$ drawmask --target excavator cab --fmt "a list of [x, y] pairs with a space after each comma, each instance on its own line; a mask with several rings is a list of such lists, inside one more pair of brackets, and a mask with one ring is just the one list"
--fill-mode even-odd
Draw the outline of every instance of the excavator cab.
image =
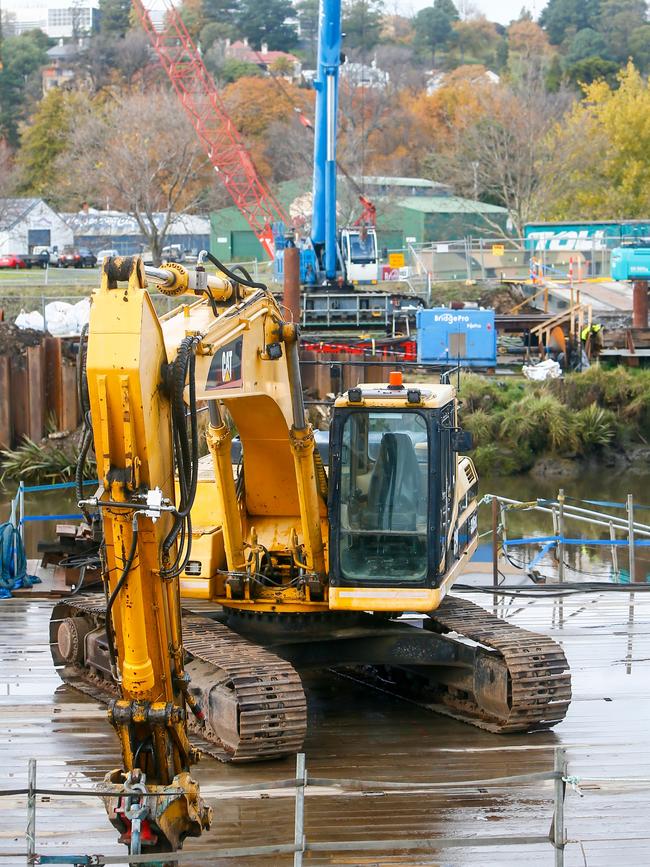
[[476, 476], [469, 458], [458, 459], [458, 449], [469, 444], [456, 425], [456, 399], [451, 385], [406, 388], [399, 374], [392, 374], [389, 386], [366, 385], [351, 389], [337, 401], [331, 429], [330, 450], [329, 548], [330, 564], [330, 607], [363, 610], [412, 610], [414, 601], [425, 610], [435, 607], [441, 596], [440, 589], [456, 564], [476, 546]]

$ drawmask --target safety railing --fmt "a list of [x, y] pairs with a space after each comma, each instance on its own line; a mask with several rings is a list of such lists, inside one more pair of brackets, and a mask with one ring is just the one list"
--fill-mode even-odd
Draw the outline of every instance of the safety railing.
[[[10, 505], [10, 522], [17, 529], [24, 541], [24, 527], [26, 523], [68, 520], [79, 520], [84, 517], [82, 512], [37, 514], [27, 515], [25, 505], [25, 494], [71, 489], [76, 488], [76, 482], [69, 482], [35, 485], [25, 485], [21, 480], [16, 494]], [[97, 480], [83, 480], [83, 486], [97, 486]]]
[[[236, 798], [239, 794], [264, 792], [266, 798], [278, 797], [278, 790], [294, 789], [294, 841], [272, 845], [191, 849], [173, 854], [173, 862], [180, 864], [205, 863], [218, 859], [243, 859], [260, 856], [293, 855], [293, 867], [302, 867], [304, 856], [312, 853], [377, 852], [385, 854], [395, 851], [431, 852], [450, 848], [503, 847], [550, 844], [554, 850], [556, 867], [563, 867], [567, 839], [565, 826], [564, 805], [567, 783], [575, 789], [580, 780], [569, 775], [566, 753], [563, 747], [555, 747], [554, 752], [554, 767], [548, 771], [486, 779], [438, 782], [419, 782], [415, 783], [319, 777], [308, 774], [304, 753], [296, 755], [296, 778], [224, 787], [219, 794], [220, 798]], [[486, 793], [496, 787], [553, 782], [553, 810], [549, 831], [544, 833], [496, 835], [448, 836], [384, 839], [308, 841], [305, 828], [306, 796], [310, 789], [327, 788], [329, 795], [336, 797], [354, 792], [391, 794], [447, 792], [471, 788]], [[25, 858], [28, 865], [43, 864], [102, 865], [160, 863], [160, 854], [117, 854], [49, 852], [40, 846], [37, 836], [37, 797], [48, 797], [47, 804], [52, 805], [58, 798], [103, 797], [112, 793], [106, 788], [50, 788], [37, 786], [37, 762], [33, 758], [28, 761], [28, 786], [0, 790], [0, 808], [5, 798], [26, 797], [26, 850], [22, 852], [0, 851], [0, 858]]]
[[[539, 498], [532, 501], [521, 501], [491, 494], [485, 495], [482, 502], [492, 505], [493, 578], [495, 586], [499, 583], [498, 566], [498, 552], [500, 548], [509, 559], [509, 551], [516, 548], [540, 546], [538, 553], [526, 564], [517, 564], [530, 575], [550, 551], [555, 551], [558, 581], [563, 584], [567, 567], [571, 568], [566, 561], [566, 549], [571, 547], [609, 549], [615, 579], [620, 582], [622, 573], [619, 568], [618, 551], [622, 548], [628, 551], [628, 570], [626, 583], [645, 582], [644, 578], [637, 575], [635, 550], [642, 548], [650, 548], [650, 525], [636, 520], [635, 512], [650, 511], [650, 506], [634, 503], [634, 495], [628, 494], [624, 502], [572, 498], [565, 495], [564, 489], [560, 489], [556, 499]], [[508, 534], [508, 516], [510, 512], [535, 511], [552, 516], [552, 533], [545, 535], [534, 535], [510, 538]], [[566, 526], [568, 521], [600, 527], [608, 530], [608, 538], [596, 538], [568, 536]], [[622, 515], [604, 509], [625, 511]]]

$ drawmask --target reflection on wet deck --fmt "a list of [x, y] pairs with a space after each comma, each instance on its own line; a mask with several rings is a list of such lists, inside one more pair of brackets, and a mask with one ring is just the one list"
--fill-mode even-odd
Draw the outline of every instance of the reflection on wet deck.
[[[327, 673], [306, 676], [311, 728], [305, 747], [309, 772], [318, 776], [416, 782], [469, 780], [544, 771], [552, 768], [554, 744], [567, 746], [571, 773], [583, 779], [583, 799], [569, 791], [566, 807], [568, 838], [585, 842], [567, 846], [566, 865], [650, 865], [650, 835], [646, 832], [650, 801], [650, 756], [646, 745], [650, 726], [650, 594], [637, 592], [631, 607], [629, 593], [574, 596], [563, 600], [544, 598], [508, 600], [498, 612], [518, 625], [550, 634], [563, 643], [573, 671], [574, 699], [566, 720], [551, 733], [499, 736], [473, 729]], [[554, 863], [551, 846], [471, 849], [471, 836], [546, 833], [552, 812], [552, 783], [502, 786], [485, 794], [475, 787], [447, 792], [334, 796], [327, 790], [307, 791], [306, 834], [310, 841], [452, 836], [468, 837], [468, 848], [425, 853], [309, 855], [305, 865], [510, 865]], [[51, 604], [45, 601], [12, 600], [0, 603], [0, 789], [26, 785], [27, 758], [38, 759], [38, 784], [55, 787], [86, 786], [119, 764], [117, 742], [101, 707], [61, 684], [50, 662], [46, 631]], [[272, 798], [255, 794], [224, 799], [222, 786], [293, 777], [294, 760], [251, 766], [227, 766], [206, 758], [195, 771], [215, 811], [214, 829], [198, 842], [190, 842], [197, 863], [291, 865], [292, 856], [216, 861], [201, 855], [212, 846], [250, 846], [289, 842], [293, 836], [293, 792], [286, 791]], [[38, 848], [50, 851], [122, 853], [98, 800], [90, 798], [39, 799], [37, 817]], [[0, 852], [24, 852], [25, 798], [0, 802]], [[18, 857], [0, 859], [0, 866], [25, 863]], [[492, 596], [471, 598], [488, 606]], [[619, 782], [636, 777], [637, 785]]]

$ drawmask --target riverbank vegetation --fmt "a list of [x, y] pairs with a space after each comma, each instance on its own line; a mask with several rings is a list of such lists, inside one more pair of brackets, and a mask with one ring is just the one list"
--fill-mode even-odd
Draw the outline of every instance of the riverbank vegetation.
[[472, 454], [480, 474], [512, 475], [530, 470], [541, 457], [586, 460], [600, 457], [607, 460], [633, 452], [637, 447], [650, 445], [650, 371], [619, 367], [612, 370], [592, 366], [589, 370], [545, 383], [487, 378], [474, 374], [466, 374], [461, 381], [461, 424], [474, 435], [475, 447]]
[[[38, 444], [26, 436], [21, 444], [14, 449], [7, 449], [0, 451], [0, 484], [8, 485], [15, 482], [22, 481], [27, 484], [49, 484], [74, 480], [79, 446], [79, 436], [76, 432], [65, 437], [54, 439], [49, 438]], [[84, 466], [84, 478], [89, 479], [96, 478], [96, 468], [94, 460], [87, 459]]]

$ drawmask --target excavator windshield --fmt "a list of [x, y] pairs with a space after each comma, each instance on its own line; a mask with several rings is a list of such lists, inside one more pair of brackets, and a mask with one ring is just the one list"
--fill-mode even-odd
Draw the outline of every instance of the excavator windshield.
[[339, 560], [342, 577], [348, 581], [361, 582], [411, 583], [423, 581], [427, 572], [427, 532], [429, 460], [429, 441], [426, 420], [419, 412], [372, 411], [351, 413], [344, 423], [341, 442], [339, 540]]

